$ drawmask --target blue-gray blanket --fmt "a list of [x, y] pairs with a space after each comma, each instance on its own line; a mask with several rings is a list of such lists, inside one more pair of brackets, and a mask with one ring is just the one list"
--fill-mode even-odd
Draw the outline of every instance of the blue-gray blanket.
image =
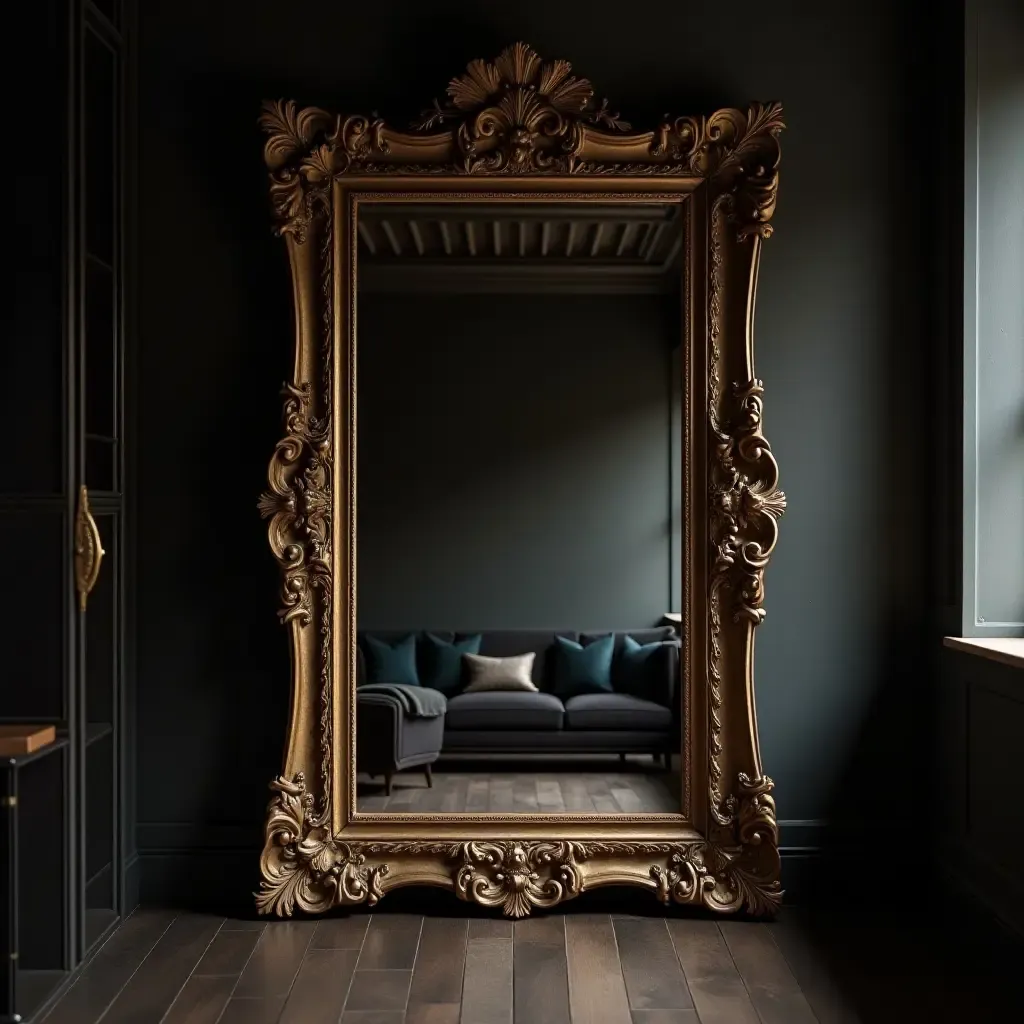
[[358, 686], [357, 695], [370, 694], [378, 694], [394, 698], [400, 703], [406, 715], [412, 717], [431, 718], [445, 714], [447, 704], [445, 696], [441, 692], [430, 687], [383, 683], [369, 683]]

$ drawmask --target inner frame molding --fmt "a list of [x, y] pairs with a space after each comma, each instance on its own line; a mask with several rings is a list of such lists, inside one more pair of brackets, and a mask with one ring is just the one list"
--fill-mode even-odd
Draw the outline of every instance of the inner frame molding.
[[[516, 918], [602, 885], [638, 885], [666, 902], [766, 916], [778, 908], [782, 896], [773, 782], [762, 771], [754, 694], [754, 632], [764, 618], [764, 577], [786, 504], [775, 459], [762, 432], [763, 388], [754, 371], [754, 307], [761, 246], [770, 235], [778, 185], [782, 107], [775, 103], [667, 119], [650, 131], [636, 133], [565, 61], [545, 62], [519, 42], [491, 62], [475, 60], [409, 131], [399, 131], [376, 117], [341, 116], [283, 101], [266, 102], [261, 116], [275, 232], [286, 244], [291, 269], [295, 328], [293, 377], [284, 387], [284, 434], [269, 464], [269, 488], [258, 501], [283, 578], [280, 618], [288, 630], [291, 658], [291, 705], [282, 775], [271, 782], [256, 904], [261, 913], [288, 916], [356, 904], [373, 906], [390, 888], [432, 884]], [[356, 210], [360, 202], [430, 202], [676, 202], [684, 204], [683, 447], [682, 757], [683, 809], [679, 815], [372, 814], [356, 812], [355, 711], [356, 613], [355, 458]]]

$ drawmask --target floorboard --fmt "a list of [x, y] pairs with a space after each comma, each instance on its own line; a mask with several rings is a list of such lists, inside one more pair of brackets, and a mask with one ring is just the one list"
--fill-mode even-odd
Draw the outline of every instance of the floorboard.
[[763, 1024], [818, 1024], [817, 1019], [767, 927], [749, 927], [749, 922], [728, 921], [718, 924], [746, 988]]
[[494, 924], [503, 926], [507, 922], [473, 918], [470, 922], [469, 940], [467, 944], [462, 1003], [462, 1021], [468, 1024], [513, 1024], [513, 938], [511, 928], [485, 927]]
[[308, 948], [285, 1004], [280, 1020], [281, 1024], [337, 1024], [346, 1003], [359, 954], [358, 950], [344, 949], [314, 949]]
[[514, 965], [514, 1024], [571, 1024], [567, 967], [565, 921], [561, 915], [548, 915], [517, 921], [514, 927], [513, 961]]
[[237, 978], [227, 975], [199, 975], [193, 974], [179, 992], [166, 1015], [161, 1019], [161, 1024], [217, 1024], [230, 998]]
[[634, 1010], [659, 1010], [692, 1009], [693, 1004], [664, 920], [659, 918], [618, 918], [612, 921], [622, 973], [625, 981], [630, 1008]]
[[240, 976], [233, 996], [240, 998], [255, 998], [274, 1001], [286, 999], [300, 967], [317, 925], [311, 921], [275, 921], [264, 928], [250, 958]]
[[[409, 1013], [418, 1006], [445, 1005], [458, 1005], [461, 1001], [469, 924], [468, 920], [455, 918], [424, 919], [416, 956], [409, 999]], [[419, 1015], [426, 1016], [425, 1009]], [[442, 1012], [435, 1011], [435, 1016]]]
[[759, 1019], [716, 921], [703, 919], [675, 919], [668, 920], [667, 927], [676, 955], [684, 973], [693, 1002], [702, 1024], [759, 1024]]
[[627, 1024], [632, 1019], [611, 918], [607, 914], [569, 916], [565, 917], [568, 982], [571, 1019], [575, 1024]]
[[118, 995], [103, 1018], [105, 1024], [137, 1024], [142, 1021], [158, 1021], [174, 1001], [220, 929], [223, 922], [222, 918], [203, 915], [183, 914], [175, 919], [153, 948], [151, 952]]
[[49, 1015], [45, 1024], [452, 1024], [884, 1024], [909, 1021], [951, 1022], [1024, 1019], [1018, 967], [1024, 957], [1020, 943], [959, 918], [867, 913], [824, 914], [814, 920], [788, 907], [774, 924], [649, 909], [645, 915], [596, 913], [574, 903], [564, 910], [516, 921], [478, 910], [427, 917], [399, 912], [338, 914], [321, 920], [253, 921], [140, 909], [118, 928]]
[[47, 1024], [81, 1024], [99, 1019], [113, 1001], [173, 922], [175, 914], [169, 911], [140, 909], [135, 911], [114, 933], [88, 964], [78, 979], [44, 1019]]

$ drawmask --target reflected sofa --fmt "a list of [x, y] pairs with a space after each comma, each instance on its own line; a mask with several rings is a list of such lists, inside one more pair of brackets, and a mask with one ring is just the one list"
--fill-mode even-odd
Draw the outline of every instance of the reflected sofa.
[[[580, 633], [573, 631], [481, 631], [480, 655], [502, 658], [534, 652], [532, 679], [539, 692], [508, 690], [466, 693], [460, 688], [448, 694], [440, 753], [495, 754], [546, 754], [645, 753], [663, 757], [667, 766], [671, 754], [680, 752], [681, 720], [679, 638], [672, 626], [615, 632], [611, 692], [592, 692], [563, 699], [555, 694], [554, 651], [557, 635], [584, 644], [608, 633]], [[383, 707], [365, 707], [358, 699], [357, 747], [360, 770], [370, 770], [370, 759], [379, 773], [387, 749], [400, 740], [404, 723], [382, 717]], [[628, 692], [616, 683], [621, 677], [616, 670], [626, 635], [641, 644], [658, 643], [642, 692]], [[409, 631], [368, 631], [368, 635], [389, 644], [409, 635]], [[357, 686], [366, 680], [364, 637], [360, 635], [357, 662]], [[476, 633], [431, 631], [445, 641]], [[396, 706], [391, 715], [402, 717]]]

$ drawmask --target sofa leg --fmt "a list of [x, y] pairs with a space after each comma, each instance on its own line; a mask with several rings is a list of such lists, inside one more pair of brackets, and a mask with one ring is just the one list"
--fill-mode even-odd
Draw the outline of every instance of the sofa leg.
[[392, 785], [393, 773], [390, 771], [386, 772], [384, 777], [385, 781], [385, 794], [389, 797], [392, 793]]
[[627, 755], [624, 753], [620, 753], [619, 756], [619, 760], [624, 763], [626, 760]]
[[432, 770], [431, 765], [427, 764], [424, 768], [425, 775], [428, 788], [432, 788], [433, 784], [432, 775]]

